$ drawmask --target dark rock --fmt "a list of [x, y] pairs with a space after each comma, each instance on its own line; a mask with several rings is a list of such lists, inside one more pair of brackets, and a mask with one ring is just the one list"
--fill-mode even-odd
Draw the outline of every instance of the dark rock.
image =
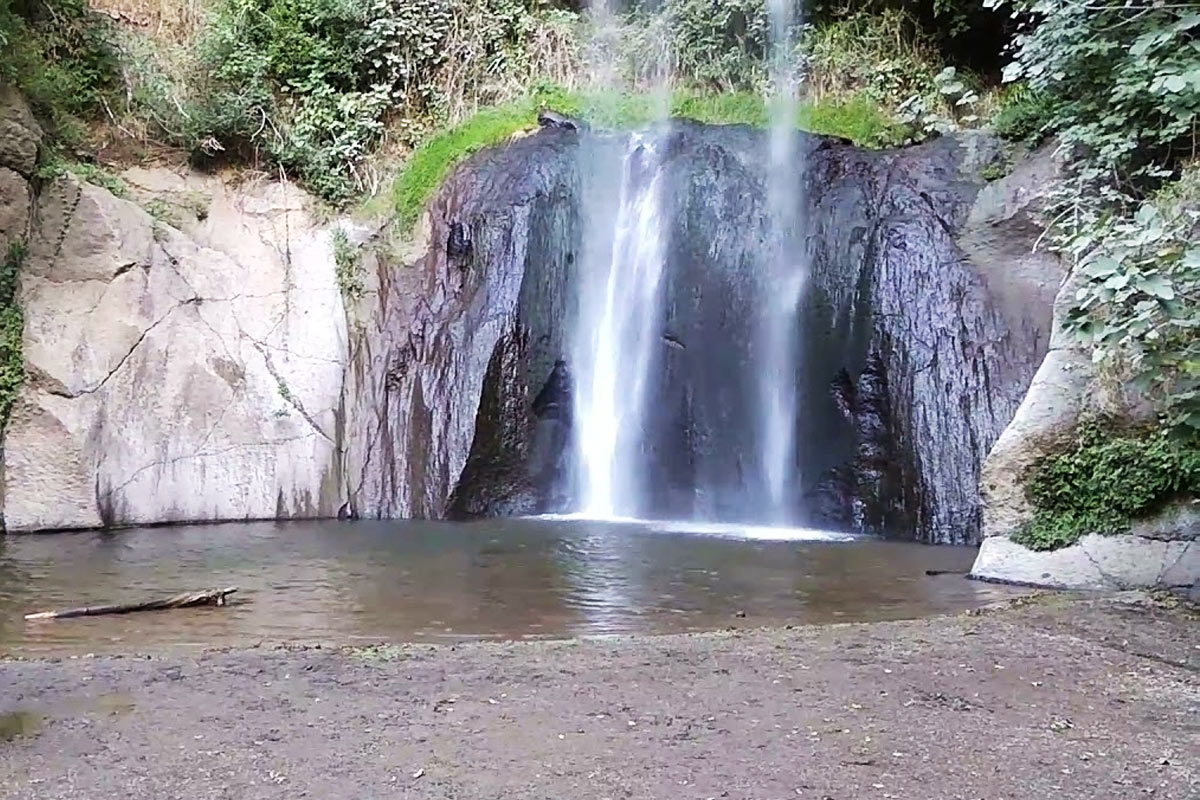
[[560, 359], [555, 362], [553, 369], [533, 402], [533, 412], [539, 419], [546, 418], [558, 419], [569, 425], [572, 411], [572, 388], [571, 377], [565, 360]]
[[584, 123], [581, 121], [574, 120], [557, 112], [547, 109], [539, 112], [537, 120], [540, 127], [566, 130], [577, 131], [584, 127]]
[[[802, 135], [803, 220], [809, 273], [797, 331], [798, 453], [795, 514], [813, 523], [940, 542], [973, 542], [979, 533], [979, 465], [1015, 410], [1045, 350], [1050, 307], [1024, 284], [1028, 276], [990, 269], [985, 280], [957, 243], [983, 181], [974, 174], [996, 147], [986, 136], [949, 137], [902, 151], [864, 151], [827, 139]], [[453, 269], [450, 246], [417, 264], [415, 284], [385, 283], [377, 330], [362, 346], [360, 381], [365, 382], [367, 465], [355, 491], [355, 507], [373, 515], [503, 514], [566, 509], [571, 502], [569, 336], [582, 269], [606, 268], [585, 245], [588, 226], [605, 229], [596, 209], [613, 208], [625, 145], [619, 137], [578, 136], [556, 122], [542, 133], [477, 155], [457, 170], [431, 206], [432, 241], [456, 242], [455, 224], [471, 232], [467, 269]], [[650, 391], [643, 471], [651, 491], [646, 514], [751, 520], [762, 505], [756, 473], [760, 441], [753, 350], [760, 304], [767, 290], [766, 134], [747, 127], [677, 123], [665, 149], [669, 236], [661, 325], [664, 332]]]
[[472, 244], [465, 226], [460, 222], [456, 221], [451, 224], [447, 244], [447, 255], [449, 259], [460, 262], [469, 261], [472, 251]]

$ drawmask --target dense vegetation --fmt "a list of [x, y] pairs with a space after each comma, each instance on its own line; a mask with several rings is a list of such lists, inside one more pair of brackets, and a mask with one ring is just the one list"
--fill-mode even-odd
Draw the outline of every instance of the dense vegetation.
[[25, 246], [23, 242], [13, 241], [0, 262], [0, 428], [6, 423], [15, 397], [25, 378], [22, 350], [23, 315], [20, 308], [14, 301], [18, 273], [25, 256]]
[[1071, 0], [999, 0], [1020, 23], [1004, 78], [1022, 83], [998, 121], [1003, 132], [1033, 139], [1054, 134], [1067, 158], [1067, 176], [1052, 210], [1051, 244], [1070, 260], [1080, 282], [1067, 326], [1089, 344], [1101, 372], [1146, 394], [1163, 410], [1157, 424], [1129, 432], [1096, 425], [1084, 426], [1074, 447], [1045, 459], [1030, 475], [1029, 492], [1039, 514], [1022, 540], [1039, 550], [1069, 544], [1081, 533], [1123, 531], [1131, 520], [1155, 510], [1170, 497], [1196, 497], [1200, 441], [1200, 175], [1196, 160], [1200, 137], [1200, 9], [1195, 4], [1166, 4], [1141, 0], [1112, 3]]
[[1169, 501], [1200, 495], [1200, 437], [1179, 437], [1153, 425], [1124, 429], [1112, 420], [1091, 419], [1080, 425], [1075, 439], [1062, 451], [1039, 463], [1031, 473], [1027, 488], [1037, 510], [1033, 522], [1013, 538], [1033, 550], [1053, 550], [1073, 543], [1086, 533], [1113, 534], [1127, 531], [1132, 521], [1162, 509]]
[[[334, 203], [379, 190], [388, 174], [416, 148], [427, 143], [444, 154], [456, 142], [464, 147], [455, 157], [533, 124], [537, 102], [561, 102], [563, 112], [593, 113], [600, 124], [636, 124], [649, 113], [644, 90], [669, 72], [675, 113], [728, 122], [762, 122], [768, 23], [763, 0], [667, 0], [642, 7], [634, 2], [612, 17], [585, 16], [543, 0], [215, 0], [204, 3], [162, 2], [152, 35], [89, 10], [85, 0], [17, 0], [0, 12], [0, 77], [20, 84], [66, 154], [87, 156], [115, 138], [157, 154], [167, 147], [187, 153], [198, 164], [227, 161], [285, 171]], [[799, 123], [870, 146], [903, 144], [961, 124], [974, 124], [979, 81], [945, 65], [938, 41], [897, 5], [873, 2], [857, 12], [836, 6], [818, 9], [819, 23], [797, 30], [811, 91]], [[940, 1], [914, 6], [918, 14], [944, 13], [955, 5]], [[125, 0], [99, 0], [98, 6], [120, 10]]]

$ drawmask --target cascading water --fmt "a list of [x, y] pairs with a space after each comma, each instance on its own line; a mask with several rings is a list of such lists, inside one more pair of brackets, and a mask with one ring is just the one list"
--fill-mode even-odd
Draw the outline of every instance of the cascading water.
[[[593, 229], [586, 242], [573, 346], [573, 428], [578, 514], [593, 519], [634, 518], [654, 510], [662, 498], [661, 474], [652, 474], [648, 448], [657, 430], [647, 410], [663, 384], [664, 276], [668, 263], [683, 264], [668, 257], [667, 231], [675, 221], [664, 219], [668, 125], [659, 125], [628, 139], [614, 221], [611, 191], [605, 208], [585, 208], [585, 217]], [[805, 280], [804, 241], [799, 220], [794, 53], [792, 0], [770, 0], [772, 93], [767, 178], [767, 239], [761, 255], [758, 299], [746, 363], [757, 377], [745, 383], [745, 405], [738, 400], [740, 389], [722, 382], [738, 380], [733, 374], [706, 383], [702, 400], [714, 420], [734, 410], [724, 431], [745, 431], [745, 472], [737, 448], [715, 455], [726, 464], [701, 466], [716, 482], [699, 478], [692, 488], [699, 507], [706, 505], [705, 495], [728, 498], [700, 513], [705, 518], [786, 524], [792, 519], [797, 478], [796, 428], [797, 402], [797, 309]], [[659, 97], [660, 122], [667, 118], [666, 50], [662, 48], [653, 61], [651, 88]], [[595, 6], [597, 46], [604, 48], [604, 31], [614, 20], [605, 2]], [[617, 170], [590, 162], [584, 172], [611, 175]], [[612, 88], [613, 74], [601, 78]], [[597, 149], [582, 149], [592, 159]]]
[[[573, 357], [576, 384], [573, 394], [573, 428], [581, 516], [597, 519], [636, 517], [643, 508], [645, 419], [647, 395], [661, 339], [662, 312], [661, 287], [666, 258], [666, 227], [663, 220], [663, 146], [669, 103], [669, 60], [665, 29], [652, 32], [653, 47], [640, 74], [648, 84], [634, 87], [651, 93], [656, 120], [647, 133], [631, 135], [624, 159], [615, 224], [607, 228], [602, 221], [611, 218], [611, 209], [585, 208], [592, 230], [585, 248], [585, 271], [580, 295]], [[598, 0], [592, 5], [594, 45], [601, 53], [596, 80], [602, 88], [613, 89], [617, 86], [616, 60], [602, 55], [612, 31], [619, 29], [608, 0]], [[591, 163], [584, 172], [607, 174], [607, 164]]]
[[759, 369], [761, 410], [760, 435], [761, 462], [769, 522], [786, 523], [792, 512], [792, 488], [798, 484], [796, 448], [797, 385], [796, 315], [807, 274], [797, 180], [799, 152], [795, 131], [797, 82], [794, 61], [794, 0], [769, 0], [771, 78], [769, 153], [767, 184], [769, 225], [768, 266], [763, 286], [761, 326], [759, 335], [761, 358]]
[[575, 362], [579, 367], [575, 397], [576, 441], [583, 497], [581, 507], [582, 515], [599, 520], [636, 516], [640, 508], [640, 452], [643, 436], [646, 391], [660, 339], [661, 315], [660, 288], [665, 259], [665, 246], [662, 221], [662, 165], [655, 134], [632, 136], [623, 171], [618, 212], [607, 270], [586, 281], [580, 305], [581, 335], [577, 336]]

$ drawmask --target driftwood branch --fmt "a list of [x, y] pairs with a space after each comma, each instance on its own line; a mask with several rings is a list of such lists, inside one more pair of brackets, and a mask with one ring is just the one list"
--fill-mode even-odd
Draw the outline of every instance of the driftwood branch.
[[226, 605], [226, 596], [237, 591], [237, 587], [228, 587], [223, 589], [195, 591], [138, 603], [84, 607], [55, 611], [48, 611], [26, 614], [24, 618], [28, 620], [54, 619], [111, 614], [121, 614], [142, 611], [170, 609], [202, 605]]

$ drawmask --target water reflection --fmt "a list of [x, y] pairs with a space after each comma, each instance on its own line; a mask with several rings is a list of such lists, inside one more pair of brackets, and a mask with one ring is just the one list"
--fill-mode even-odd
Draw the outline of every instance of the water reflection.
[[[536, 519], [490, 521], [466, 524], [424, 522], [241, 524], [129, 530], [115, 534], [85, 533], [0, 538], [0, 650], [34, 652], [58, 649], [101, 651], [151, 648], [164, 645], [234, 645], [276, 640], [445, 640], [718, 629], [731, 624], [754, 625], [913, 617], [977, 606], [1011, 591], [971, 582], [955, 575], [927, 577], [924, 570], [967, 570], [974, 550], [859, 539], [838, 542], [741, 539], [706, 531], [699, 535], [655, 525]], [[28, 623], [21, 616], [29, 611], [123, 601], [221, 585], [241, 587], [232, 607]]]

